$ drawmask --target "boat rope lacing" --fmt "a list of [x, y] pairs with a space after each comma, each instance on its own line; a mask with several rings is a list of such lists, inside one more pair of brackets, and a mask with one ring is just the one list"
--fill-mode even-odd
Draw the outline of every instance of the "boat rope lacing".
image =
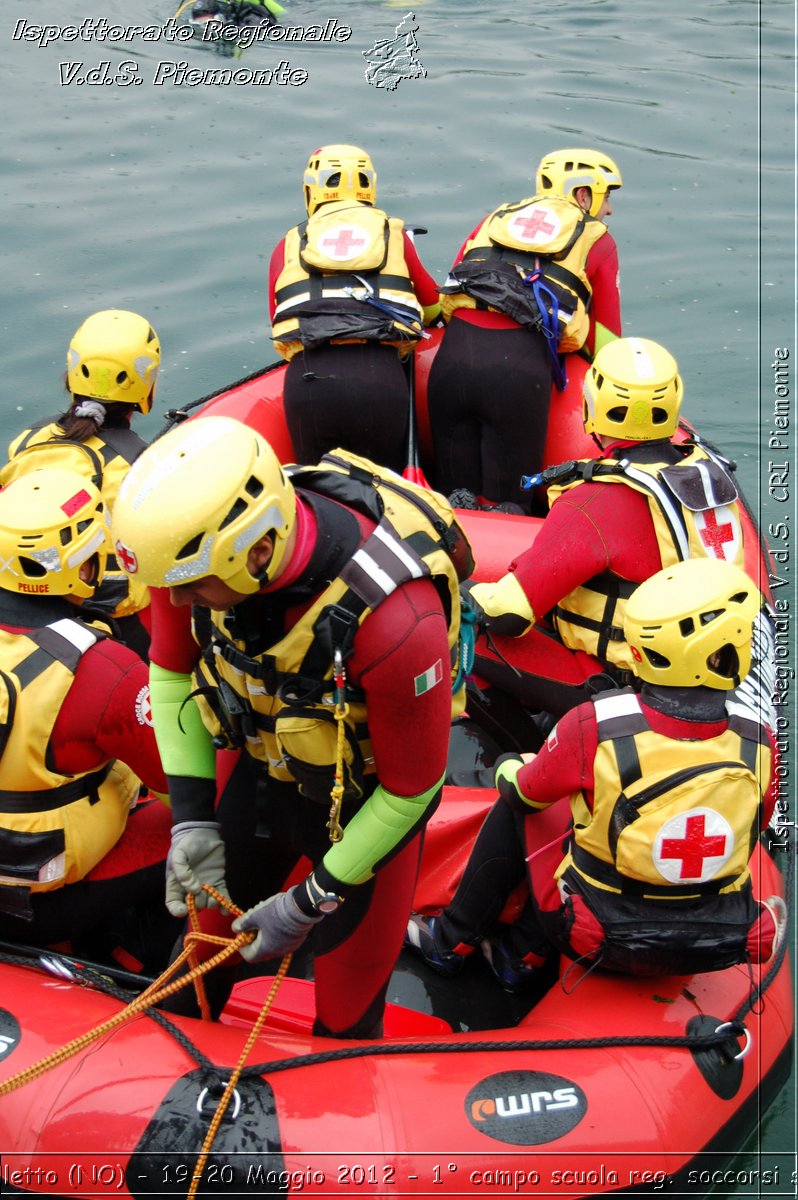
[[[217, 1130], [239, 1080], [360, 1058], [475, 1053], [506, 1053], [652, 1047], [684, 1049], [694, 1053], [716, 1049], [731, 1063], [746, 1056], [752, 1040], [744, 1019], [750, 1013], [762, 1014], [764, 995], [782, 969], [789, 945], [785, 936], [757, 986], [752, 984], [748, 997], [733, 1016], [710, 1031], [676, 1035], [619, 1035], [566, 1039], [462, 1040], [353, 1044], [313, 1054], [297, 1055], [250, 1065], [245, 1063], [261, 1030], [292, 957], [285, 955], [234, 1071], [214, 1064], [162, 1014], [152, 1010], [152, 1006], [191, 981], [204, 994], [200, 979], [256, 936], [249, 932], [230, 939], [201, 934], [193, 905], [189, 902], [192, 929], [180, 956], [133, 1001], [116, 1015], [49, 1056], [0, 1084], [1, 1097], [69, 1058], [134, 1015], [146, 1015], [156, 1020], [200, 1066], [224, 1079], [230, 1074], [206, 1135], [189, 1195], [194, 1196]], [[791, 920], [794, 848], [790, 842], [786, 855], [785, 884], [788, 924]], [[202, 940], [224, 947], [204, 963], [196, 963], [196, 945]], [[86, 972], [78, 982], [89, 982], [112, 995], [119, 991], [98, 973]], [[206, 889], [226, 910], [240, 916], [240, 910], [206, 885]], [[179, 979], [164, 983], [186, 962], [191, 969]], [[20, 961], [30, 967], [31, 961], [0, 953], [0, 961]], [[61, 958], [55, 953], [47, 956], [48, 970]], [[65, 975], [74, 966], [64, 959]]]
[[223, 395], [258, 379], [284, 365], [283, 360], [278, 360], [247, 375], [228, 387], [207, 394], [178, 408], [168, 409], [165, 414], [167, 424], [155, 435], [159, 437], [170, 430], [173, 426], [187, 419], [190, 412], [207, 404]]
[[[148, 1012], [155, 1005], [188, 984], [193, 984], [203, 1020], [211, 1019], [202, 977], [254, 939], [258, 935], [250, 931], [228, 938], [204, 933], [199, 927], [194, 896], [188, 895], [190, 929], [184, 939], [183, 950], [158, 978], [150, 983], [138, 996], [117, 1013], [40, 1060], [0, 1083], [0, 1096], [6, 1095], [69, 1059], [132, 1018]], [[236, 1065], [229, 1076], [208, 1127], [187, 1197], [195, 1196], [218, 1129], [243, 1073], [247, 1059], [268, 1015], [280, 985], [289, 967], [292, 956], [289, 952], [283, 958], [260, 1012], [249, 1033]], [[241, 916], [243, 912], [208, 884], [203, 888], [216, 902], [233, 916]], [[223, 947], [204, 962], [197, 961], [197, 948], [201, 942]], [[169, 1032], [177, 1032], [168, 1020], [162, 1018], [161, 1023]], [[189, 967], [185, 974], [172, 978], [184, 966]], [[57, 972], [64, 977], [70, 972], [68, 967], [65, 972]], [[220, 1070], [207, 1060], [213, 1071]], [[179, 1039], [184, 1046], [188, 1039]]]

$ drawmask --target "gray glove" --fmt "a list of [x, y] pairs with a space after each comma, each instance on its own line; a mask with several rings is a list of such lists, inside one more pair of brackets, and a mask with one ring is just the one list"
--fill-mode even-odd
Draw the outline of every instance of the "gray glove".
[[324, 915], [309, 916], [300, 911], [293, 897], [296, 888], [292, 887], [286, 892], [280, 892], [259, 903], [237, 918], [232, 925], [233, 933], [257, 931], [258, 935], [251, 943], [240, 948], [240, 954], [247, 962], [257, 962], [267, 958], [282, 956], [299, 948], [305, 940], [312, 927], [324, 919]]
[[185, 917], [188, 911], [186, 897], [188, 893], [195, 895], [197, 908], [217, 906], [217, 901], [202, 890], [202, 884], [209, 884], [230, 900], [225, 878], [225, 850], [218, 823], [210, 821], [192, 822], [181, 822], [172, 826], [171, 847], [167, 857], [165, 900], [167, 909], [172, 916]]

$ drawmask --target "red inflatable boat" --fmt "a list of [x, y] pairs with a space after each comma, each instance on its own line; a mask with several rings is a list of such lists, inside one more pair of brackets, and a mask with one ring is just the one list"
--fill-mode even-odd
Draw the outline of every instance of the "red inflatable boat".
[[[39, 1074], [35, 1065], [118, 1014], [126, 1004], [107, 977], [60, 955], [0, 956], [0, 1193], [57, 1197], [305, 1194], [312, 1196], [558, 1196], [705, 1194], [728, 1153], [741, 1147], [789, 1076], [795, 1003], [789, 958], [784, 946], [771, 963], [685, 977], [633, 979], [568, 966], [546, 991], [525, 1000], [503, 994], [476, 953], [456, 980], [441, 980], [404, 953], [393, 978], [382, 1041], [358, 1042], [313, 1038], [313, 983], [299, 975], [283, 979], [232, 1091], [225, 1086], [239, 1063], [272, 980], [255, 975], [238, 984], [220, 1023], [168, 1016], [153, 1009], [120, 1023]], [[448, 902], [494, 792], [487, 789], [450, 786], [429, 826], [415, 905], [424, 912]], [[282, 370], [278, 365], [208, 399], [202, 410], [235, 416], [263, 432], [286, 462], [293, 456], [281, 406]], [[536, 533], [539, 519], [463, 512], [482, 578], [496, 578]], [[547, 457], [550, 463], [594, 454], [580, 427], [582, 363], [573, 361], [566, 393], [555, 395]], [[785, 882], [763, 839], [751, 862], [756, 895], [785, 897]], [[424, 389], [435, 340], [419, 352], [416, 398], [423, 461], [429, 445]]]

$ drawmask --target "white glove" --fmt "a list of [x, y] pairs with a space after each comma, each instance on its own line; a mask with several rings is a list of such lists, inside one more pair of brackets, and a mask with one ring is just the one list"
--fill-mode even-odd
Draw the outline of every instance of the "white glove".
[[324, 914], [309, 916], [300, 911], [293, 897], [295, 887], [285, 892], [280, 892], [254, 906], [235, 920], [232, 925], [233, 933], [257, 930], [258, 935], [252, 942], [240, 948], [239, 954], [248, 962], [257, 962], [267, 958], [282, 956], [297, 949], [302, 945], [313, 926], [324, 920]]
[[165, 899], [168, 912], [175, 917], [185, 917], [188, 911], [186, 897], [189, 893], [195, 896], [197, 908], [218, 906], [217, 901], [202, 890], [204, 884], [208, 884], [230, 900], [225, 878], [225, 850], [218, 823], [210, 821], [180, 822], [172, 827], [171, 847], [167, 857]]

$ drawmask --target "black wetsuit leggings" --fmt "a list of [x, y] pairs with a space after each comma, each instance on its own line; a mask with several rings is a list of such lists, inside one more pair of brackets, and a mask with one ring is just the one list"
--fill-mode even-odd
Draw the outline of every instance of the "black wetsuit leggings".
[[551, 362], [544, 335], [521, 328], [508, 330], [484, 329], [455, 316], [447, 328], [431, 369], [428, 387], [428, 401], [432, 435], [434, 467], [433, 486], [448, 496], [454, 489], [465, 488], [492, 502], [515, 502], [530, 511], [531, 493], [520, 490], [520, 476], [536, 472], [541, 466], [546, 437], [551, 389]]
[[316, 464], [324, 453], [338, 447], [366, 457], [399, 473], [405, 469], [409, 404], [408, 373], [395, 348], [378, 343], [327, 345], [298, 353], [290, 362], [285, 376], [284, 393], [285, 414], [297, 461], [302, 464]]

